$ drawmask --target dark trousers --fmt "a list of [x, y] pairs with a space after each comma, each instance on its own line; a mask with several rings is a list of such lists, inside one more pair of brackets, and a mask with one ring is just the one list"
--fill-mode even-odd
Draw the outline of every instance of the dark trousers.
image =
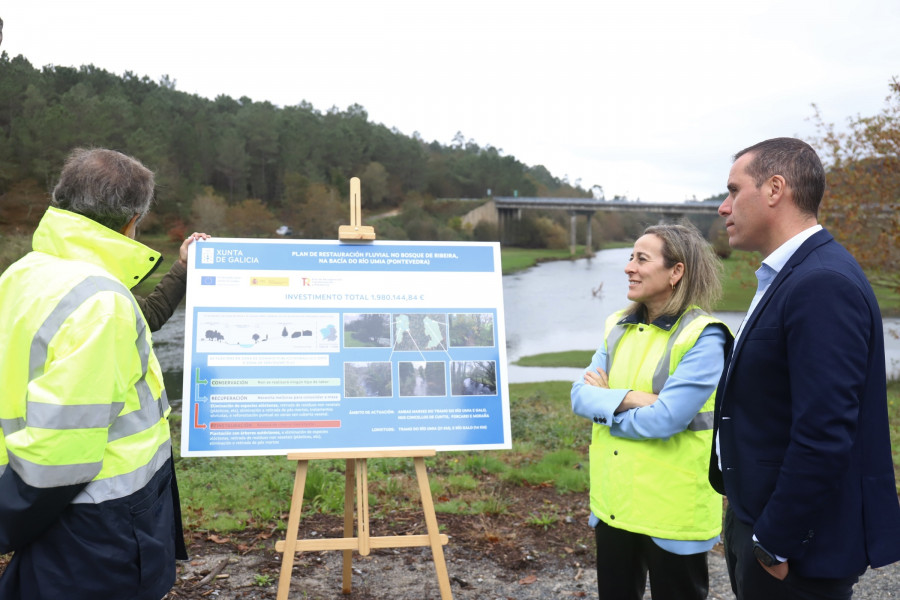
[[708, 597], [709, 583], [706, 552], [689, 555], [674, 554], [662, 549], [648, 536], [611, 527], [600, 521], [594, 529], [597, 548], [597, 563], [598, 591], [600, 600], [642, 600], [646, 586], [648, 571], [653, 600], [702, 600]]
[[809, 578], [801, 577], [789, 569], [787, 577], [781, 581], [772, 576], [765, 570], [752, 553], [753, 544], [751, 527], [738, 519], [729, 506], [725, 512], [723, 532], [724, 536], [725, 556], [732, 588], [738, 600], [847, 600], [851, 598], [853, 585], [858, 581], [858, 577], [841, 579]]

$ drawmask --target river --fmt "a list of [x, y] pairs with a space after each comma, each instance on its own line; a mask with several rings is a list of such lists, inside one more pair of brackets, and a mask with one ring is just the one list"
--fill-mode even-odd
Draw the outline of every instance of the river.
[[[552, 380], [576, 380], [583, 369], [522, 367], [513, 364], [519, 357], [548, 352], [595, 349], [601, 343], [605, 317], [627, 305], [627, 279], [624, 273], [624, 267], [631, 252], [630, 247], [600, 251], [593, 259], [547, 262], [523, 272], [504, 277], [503, 287], [509, 368], [509, 381], [513, 383]], [[900, 319], [884, 319], [886, 366], [890, 377], [900, 377]], [[744, 316], [744, 312], [716, 312], [718, 316], [735, 332]]]
[[[547, 262], [522, 272], [503, 277], [503, 289], [508, 361], [508, 378], [511, 383], [557, 380], [573, 381], [580, 376], [581, 369], [522, 367], [513, 364], [518, 358], [539, 353], [595, 349], [601, 341], [606, 315], [627, 305], [627, 281], [623, 270], [630, 253], [629, 248], [599, 251], [593, 259]], [[166, 386], [171, 400], [180, 397], [183, 360], [184, 311], [180, 307], [167, 324], [153, 336], [158, 358], [166, 375]], [[886, 351], [886, 365], [890, 377], [900, 377], [900, 319], [893, 318], [884, 320]], [[715, 314], [736, 331], [745, 313], [724, 312]]]

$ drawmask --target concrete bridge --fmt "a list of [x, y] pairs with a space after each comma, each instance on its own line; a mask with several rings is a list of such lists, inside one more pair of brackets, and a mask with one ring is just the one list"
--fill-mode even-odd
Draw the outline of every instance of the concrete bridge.
[[716, 214], [721, 202], [707, 202], [657, 203], [634, 201], [607, 201], [590, 198], [500, 197], [496, 197], [470, 214], [475, 221], [486, 220], [497, 223], [501, 243], [505, 239], [513, 222], [521, 219], [523, 209], [566, 210], [570, 216], [570, 248], [573, 255], [575, 251], [576, 220], [578, 216], [585, 216], [587, 220], [586, 235], [586, 252], [592, 255], [591, 219], [596, 211], [610, 211], [656, 213], [660, 215], [660, 222], [674, 222], [689, 214]]

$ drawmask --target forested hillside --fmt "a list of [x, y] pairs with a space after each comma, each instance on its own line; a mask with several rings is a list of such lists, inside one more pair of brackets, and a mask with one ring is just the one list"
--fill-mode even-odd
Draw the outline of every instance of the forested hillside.
[[[333, 237], [338, 224], [346, 221], [349, 177], [361, 177], [364, 216], [373, 215], [399, 207], [413, 216], [384, 225], [396, 237], [412, 237], [407, 228], [428, 226], [404, 221], [429, 221], [434, 211], [430, 203], [435, 198], [484, 198], [490, 189], [494, 195], [590, 196], [590, 192], [556, 178], [543, 166], [529, 166], [491, 146], [482, 147], [458, 134], [448, 146], [404, 134], [384, 124], [371, 122], [362, 105], [320, 110], [307, 103], [283, 107], [245, 97], [236, 99], [222, 95], [213, 100], [178, 91], [173, 80], [164, 76], [159, 83], [130, 72], [120, 76], [91, 65], [78, 68], [51, 66], [36, 68], [23, 56], [10, 57], [3, 51], [0, 62], [0, 229], [26, 228], [42, 214], [47, 195], [67, 153], [75, 146], [104, 146], [136, 156], [158, 174], [158, 195], [152, 217], [143, 224], [144, 231], [178, 233], [188, 227], [214, 231], [219, 235], [270, 235], [279, 224], [287, 224], [305, 238]], [[471, 232], [442, 231], [439, 237], [466, 238]]]

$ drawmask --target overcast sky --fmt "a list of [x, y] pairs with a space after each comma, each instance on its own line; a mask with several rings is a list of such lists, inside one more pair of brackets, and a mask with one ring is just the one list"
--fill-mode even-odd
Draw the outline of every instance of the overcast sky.
[[736, 2], [725, 0], [556, 0], [544, 2], [475, 0], [363, 1], [249, 1], [158, 0], [144, 3], [107, 0], [14, 0], [0, 5], [4, 25], [1, 51], [26, 57], [35, 67], [93, 65], [121, 75], [125, 70], [156, 80], [168, 74], [178, 90], [210, 98], [222, 94], [285, 106], [307, 101], [321, 112], [360, 103], [374, 122], [448, 145], [458, 131], [481, 146], [491, 145], [529, 165], [543, 164], [555, 175], [588, 187], [602, 184], [607, 198], [617, 194], [648, 201], [679, 201], [695, 196], [700, 200], [723, 191], [733, 153], [760, 140], [778, 136], [814, 137], [814, 102], [826, 121], [841, 124], [850, 116], [875, 114], [884, 107], [891, 76], [900, 76], [900, 0], [759, 0]]

